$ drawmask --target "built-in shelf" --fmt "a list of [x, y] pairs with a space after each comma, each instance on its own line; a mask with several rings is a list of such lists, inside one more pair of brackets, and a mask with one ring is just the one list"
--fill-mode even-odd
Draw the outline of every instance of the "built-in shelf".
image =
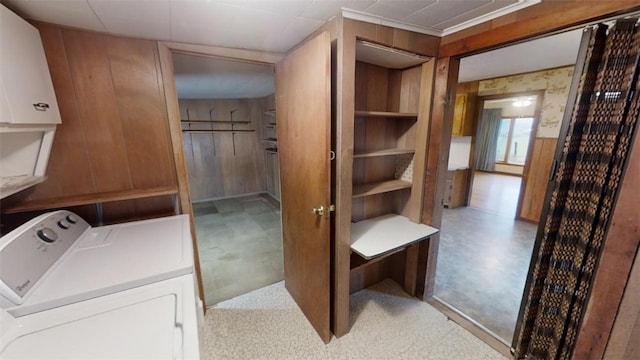
[[379, 156], [392, 156], [396, 155], [411, 154], [415, 153], [415, 150], [411, 149], [387, 149], [385, 150], [381, 150], [373, 151], [358, 153], [354, 153], [353, 157], [356, 158], [381, 157]]
[[29, 211], [43, 210], [59, 208], [86, 205], [107, 202], [129, 200], [168, 195], [174, 195], [178, 194], [178, 190], [177, 186], [162, 186], [145, 189], [137, 189], [87, 194], [57, 198], [52, 198], [27, 202], [24, 204], [18, 204], [15, 206], [2, 208], [2, 213], [13, 213]]
[[422, 224], [413, 223], [408, 218], [394, 214], [387, 214], [374, 218], [365, 220], [351, 224], [351, 250], [367, 260], [372, 259], [393, 253], [414, 243], [424, 240], [437, 233], [438, 229]]
[[213, 123], [234, 124], [249, 124], [252, 122], [250, 121], [240, 121], [220, 120], [181, 120], [182, 123]]
[[274, 153], [274, 154], [278, 152], [278, 149], [276, 148], [265, 148], [265, 151], [269, 153]]
[[356, 117], [370, 117], [393, 118], [404, 118], [417, 120], [418, 114], [416, 113], [407, 113], [395, 112], [373, 111], [368, 111], [358, 110], [354, 112]]
[[271, 137], [267, 137], [269, 138], [265, 138], [264, 141], [268, 141], [273, 142], [277, 141], [277, 138]]
[[274, 116], [276, 115], [276, 110], [266, 110], [268, 111], [264, 111], [264, 113], [265, 115]]
[[401, 180], [390, 180], [388, 181], [362, 184], [358, 185], [353, 185], [352, 196], [354, 198], [373, 195], [388, 192], [404, 189], [412, 187], [412, 183], [407, 181]]

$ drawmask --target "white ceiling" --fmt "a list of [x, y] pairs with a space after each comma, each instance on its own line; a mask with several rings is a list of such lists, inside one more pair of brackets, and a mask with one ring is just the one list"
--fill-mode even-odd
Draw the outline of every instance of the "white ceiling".
[[[540, 0], [268, 0], [0, 0], [4, 4], [25, 18], [72, 27], [140, 38], [279, 52], [286, 52], [327, 21], [340, 13], [347, 17], [434, 35], [442, 36], [540, 2]], [[180, 97], [206, 98], [217, 97], [259, 97], [273, 91], [272, 68], [253, 65], [175, 55], [176, 81]], [[574, 63], [579, 39], [579, 31], [560, 35], [550, 42], [550, 38], [461, 59], [460, 81], [469, 81], [537, 70]]]
[[440, 36], [468, 27], [540, 2], [541, 0], [315, 0], [0, 0], [4, 4], [25, 18], [84, 29], [142, 38], [280, 52], [287, 51], [327, 21], [337, 15], [344, 9], [345, 16]]
[[530, 41], [460, 59], [459, 82], [464, 82], [498, 77], [507, 75], [518, 74], [557, 67], [576, 63], [577, 54], [583, 30], [579, 29]]

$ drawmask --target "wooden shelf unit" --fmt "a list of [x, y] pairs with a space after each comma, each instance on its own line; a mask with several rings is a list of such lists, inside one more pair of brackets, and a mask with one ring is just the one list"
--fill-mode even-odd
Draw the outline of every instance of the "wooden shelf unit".
[[421, 62], [407, 69], [398, 69], [382, 66], [376, 63], [360, 61], [356, 57], [354, 117], [354, 126], [352, 196], [353, 200], [351, 222], [358, 222], [378, 215], [391, 213], [409, 217], [414, 213], [413, 218], [415, 222], [417, 211], [415, 204], [419, 204], [417, 193], [412, 194], [413, 182], [413, 163], [416, 156], [416, 144], [419, 121], [420, 82], [422, 78]]
[[389, 277], [402, 285], [408, 294], [415, 295], [418, 269], [419, 243], [434, 235], [439, 230], [420, 223], [425, 175], [423, 166], [426, 156], [427, 133], [430, 109], [430, 91], [434, 70], [433, 60], [419, 59], [413, 65], [396, 68], [384, 61], [377, 62], [370, 57], [363, 62], [356, 53], [354, 108], [353, 118], [352, 199], [351, 211], [349, 289], [351, 293]]
[[407, 181], [399, 180], [388, 180], [379, 182], [362, 184], [358, 185], [353, 185], [352, 196], [353, 198], [357, 198], [367, 196], [379, 194], [410, 188], [412, 187], [412, 183]]
[[264, 152], [266, 187], [267, 192], [276, 199], [280, 201], [280, 181], [279, 158], [278, 150], [277, 115], [275, 108], [275, 94], [269, 98], [270, 103], [264, 105], [267, 110], [263, 111], [262, 124], [262, 141]]
[[407, 154], [414, 154], [416, 150], [412, 149], [387, 149], [383, 150], [377, 150], [365, 152], [358, 153], [354, 153], [353, 158], [355, 159], [371, 157], [388, 156], [400, 155]]

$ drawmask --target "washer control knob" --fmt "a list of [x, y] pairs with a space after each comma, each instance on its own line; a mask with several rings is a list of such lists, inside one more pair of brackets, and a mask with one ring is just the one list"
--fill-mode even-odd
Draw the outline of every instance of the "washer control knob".
[[63, 229], [69, 229], [70, 225], [70, 224], [67, 220], [63, 219], [61, 221], [60, 219], [57, 223], [58, 226]]
[[51, 243], [55, 242], [58, 238], [58, 237], [57, 233], [50, 228], [45, 228], [38, 230], [36, 233], [39, 238], [43, 241], [47, 243]]
[[78, 220], [77, 219], [74, 215], [70, 214], [66, 216], [66, 220], [70, 223], [73, 224], [77, 223]]

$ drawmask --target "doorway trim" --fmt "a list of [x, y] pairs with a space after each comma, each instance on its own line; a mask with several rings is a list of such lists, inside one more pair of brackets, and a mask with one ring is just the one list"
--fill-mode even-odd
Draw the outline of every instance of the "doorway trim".
[[198, 294], [201, 301], [205, 304], [204, 291], [195, 224], [192, 205], [187, 166], [185, 157], [179, 106], [175, 80], [172, 53], [180, 53], [206, 57], [274, 66], [279, 60], [283, 58], [285, 54], [241, 49], [158, 41], [158, 66], [160, 67], [165, 99], [173, 158], [175, 164], [178, 187], [179, 205], [181, 213], [190, 215], [190, 231], [192, 239], [195, 270], [198, 286]]
[[[513, 44], [576, 29], [583, 28], [596, 23], [630, 15], [640, 10], [640, 5], [624, 2], [601, 2], [597, 4], [576, 2], [562, 4], [544, 3], [516, 12], [510, 19], [503, 17], [489, 25], [484, 31], [478, 30], [475, 34], [464, 37], [444, 37], [445, 42], [440, 48], [437, 63], [437, 74], [434, 86], [434, 107], [432, 111], [433, 136], [438, 137], [440, 141], [430, 141], [429, 148], [430, 153], [427, 170], [435, 179], [426, 183], [425, 188], [435, 191], [425, 193], [425, 204], [432, 203], [424, 207], [422, 222], [439, 228], [442, 215], [440, 202], [443, 197], [446, 177], [446, 161], [451, 140], [451, 132], [453, 120], [453, 101], [457, 87], [459, 64], [462, 57], [496, 49]], [[435, 237], [430, 242], [427, 249], [428, 255], [427, 273], [424, 284], [422, 298], [435, 305], [439, 302], [433, 295], [439, 239]], [[607, 289], [596, 289], [600, 272], [611, 272], [627, 277], [631, 270], [631, 262], [627, 262], [625, 257], [623, 264], [612, 262], [605, 267], [601, 263], [596, 274], [596, 282], [590, 298], [599, 297], [606, 297], [613, 302], [621, 299], [625, 289], [613, 293], [607, 293]], [[587, 315], [597, 319], [601, 316], [608, 316], [617, 311], [609, 308], [591, 311], [587, 310]], [[483, 340], [491, 335], [472, 325], [464, 327]], [[599, 331], [599, 341], [606, 344], [612, 328], [606, 326]], [[501, 343], [484, 341], [502, 353], [509, 354], [509, 348]], [[615, 256], [618, 251], [618, 247], [604, 248], [603, 256]], [[586, 350], [594, 344], [581, 343], [579, 338], [575, 350]], [[618, 241], [635, 241], [630, 232], [626, 238]], [[567, 16], [558, 17], [556, 13], [562, 13]]]

